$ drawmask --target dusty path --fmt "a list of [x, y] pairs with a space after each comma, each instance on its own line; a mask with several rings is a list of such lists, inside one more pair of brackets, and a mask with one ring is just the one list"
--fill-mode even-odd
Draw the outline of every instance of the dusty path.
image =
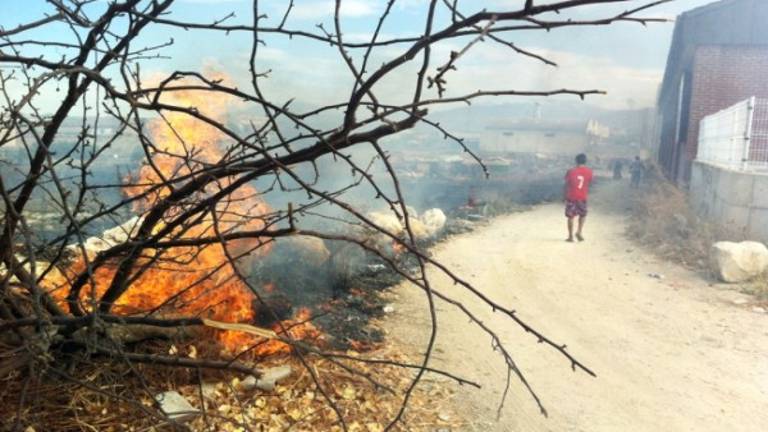
[[[733, 304], [739, 293], [719, 286], [711, 286], [699, 276], [653, 257], [624, 239], [624, 216], [608, 209], [620, 192], [609, 187], [596, 195], [583, 244], [565, 244], [560, 205], [545, 205], [524, 213], [498, 218], [486, 227], [448, 241], [435, 249], [435, 257], [460, 273], [495, 300], [519, 311], [521, 316], [556, 341], [568, 344], [569, 350], [596, 372], [599, 378], [571, 372], [568, 362], [553, 350], [539, 344], [508, 320], [467, 296], [445, 278], [434, 275], [434, 287], [462, 299], [490, 325], [498, 331], [549, 411], [549, 419], [543, 418], [516, 381], [499, 422], [495, 414], [507, 371], [501, 358], [492, 350], [489, 338], [481, 335], [460, 312], [444, 304], [439, 306], [440, 333], [434, 364], [481, 382], [483, 390], [459, 388], [456, 402], [468, 422], [461, 430], [498, 431], [768, 431], [768, 316]], [[423, 293], [402, 285], [395, 290], [394, 311], [387, 326], [396, 339], [416, 350], [424, 345], [429, 325]], [[662, 281], [649, 277], [649, 273], [664, 274]]]

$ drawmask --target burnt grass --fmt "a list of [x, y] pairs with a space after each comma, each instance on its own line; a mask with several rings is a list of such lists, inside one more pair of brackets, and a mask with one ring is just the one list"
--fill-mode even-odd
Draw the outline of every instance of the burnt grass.
[[[372, 349], [384, 342], [385, 334], [372, 323], [373, 319], [382, 317], [387, 304], [382, 295], [387, 289], [401, 283], [405, 278], [393, 269], [382, 259], [355, 246], [353, 263], [348, 262], [350, 244], [325, 241], [325, 245], [330, 253], [330, 258], [320, 266], [307, 264], [300, 255], [287, 250], [281, 250], [279, 242], [258, 272], [259, 283], [273, 283], [281, 297], [287, 298], [294, 311], [301, 307], [309, 308], [313, 317], [311, 322], [323, 332], [328, 349], [339, 350], [365, 350]], [[558, 174], [526, 182], [511, 183], [502, 181], [485, 183], [484, 190], [486, 198], [476, 201], [474, 206], [466, 206], [466, 188], [451, 188], [462, 196], [446, 195], [449, 199], [442, 202], [432, 202], [432, 207], [441, 207], [448, 219], [444, 228], [439, 235], [418, 245], [426, 254], [431, 246], [455, 235], [471, 231], [479, 224], [495, 216], [526, 210], [532, 205], [560, 199], [563, 182]], [[418, 262], [415, 256], [404, 252], [397, 259], [398, 266], [404, 272], [415, 274], [418, 268]], [[272, 293], [262, 293], [268, 298]], [[339, 261], [346, 261], [340, 266]]]

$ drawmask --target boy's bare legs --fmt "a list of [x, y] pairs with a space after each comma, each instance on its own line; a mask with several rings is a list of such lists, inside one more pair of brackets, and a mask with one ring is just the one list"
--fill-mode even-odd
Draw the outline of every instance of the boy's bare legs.
[[566, 241], [571, 242], [575, 241], [574, 240], [573, 236], [574, 222], [574, 218], [572, 217], [568, 217], [567, 220], [568, 233], [568, 237]]
[[[580, 241], [584, 241], [582, 234], [583, 227], [585, 223], [586, 217], [586, 215], [581, 215], [580, 217], [579, 215], [578, 228], [576, 234], [576, 238]], [[572, 226], [572, 220], [569, 219], [569, 228], [569, 233], [572, 229], [572, 227], [570, 227], [571, 224]]]

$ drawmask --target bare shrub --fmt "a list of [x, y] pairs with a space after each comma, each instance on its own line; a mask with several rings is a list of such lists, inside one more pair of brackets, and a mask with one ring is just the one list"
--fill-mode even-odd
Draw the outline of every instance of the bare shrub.
[[[660, 176], [651, 176], [640, 192], [632, 195], [630, 223], [627, 230], [629, 235], [650, 248], [661, 257], [678, 262], [688, 267], [703, 271], [707, 270], [709, 251], [713, 243], [722, 238], [720, 230], [713, 224], [701, 219], [692, 207], [686, 192]], [[651, 172], [658, 172], [657, 167], [652, 167]]]

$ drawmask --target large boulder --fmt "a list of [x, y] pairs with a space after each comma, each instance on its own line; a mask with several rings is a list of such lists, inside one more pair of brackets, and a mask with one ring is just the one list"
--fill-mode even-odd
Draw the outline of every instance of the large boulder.
[[425, 211], [421, 218], [426, 228], [427, 228], [428, 236], [431, 237], [436, 236], [444, 228], [447, 221], [447, 218], [445, 214], [440, 208], [434, 208], [429, 210]]
[[380, 212], [370, 212], [367, 216], [372, 223], [394, 235], [399, 235], [403, 230], [403, 225], [399, 218], [394, 213]]
[[[431, 209], [426, 211], [420, 218], [414, 209], [408, 208], [410, 228], [417, 240], [424, 240], [435, 236], [444, 228], [447, 218], [443, 211], [438, 208]], [[370, 212], [368, 217], [373, 223], [397, 236], [404, 237], [406, 233], [404, 223], [394, 213], [388, 212]]]
[[768, 270], [768, 247], [761, 243], [752, 241], [739, 242], [741, 243], [727, 242], [718, 242], [714, 244], [711, 250], [711, 257], [712, 269], [722, 281], [729, 283], [737, 283], [746, 281], [755, 277]]
[[[416, 240], [422, 240], [426, 238], [430, 237], [430, 232], [428, 228], [420, 219], [414, 218], [409, 218], [409, 222], [410, 228]], [[402, 236], [406, 238], [406, 232], [405, 227], [403, 227]]]

